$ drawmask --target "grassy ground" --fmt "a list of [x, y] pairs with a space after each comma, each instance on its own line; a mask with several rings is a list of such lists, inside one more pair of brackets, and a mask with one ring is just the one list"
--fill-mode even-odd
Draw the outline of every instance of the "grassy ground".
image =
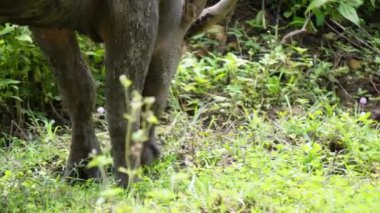
[[[63, 127], [57, 127], [49, 120], [35, 118], [30, 128], [35, 134], [24, 140], [9, 137], [0, 139], [2, 146], [0, 150], [0, 210], [7, 212], [131, 212], [371, 212], [380, 211], [380, 125], [371, 119], [366, 106], [377, 104], [376, 98], [370, 99], [369, 103], [355, 104], [342, 104], [334, 89], [335, 81], [343, 76], [379, 75], [378, 63], [375, 69], [358, 74], [346, 66], [335, 67], [332, 63], [314, 58], [308, 50], [296, 46], [284, 47], [278, 44], [271, 35], [266, 35], [266, 50], [242, 33], [235, 30], [240, 46], [249, 53], [234, 52], [223, 56], [211, 55], [199, 58], [192, 54], [186, 54], [173, 85], [168, 109], [158, 130], [163, 154], [159, 162], [145, 169], [139, 180], [129, 192], [114, 187], [111, 174], [103, 184], [89, 182], [71, 186], [62, 179], [62, 172], [68, 153], [70, 131]], [[103, 116], [96, 113], [96, 121], [98, 125], [98, 135], [105, 151], [110, 147]], [[351, 95], [351, 99], [372, 95], [362, 91]]]

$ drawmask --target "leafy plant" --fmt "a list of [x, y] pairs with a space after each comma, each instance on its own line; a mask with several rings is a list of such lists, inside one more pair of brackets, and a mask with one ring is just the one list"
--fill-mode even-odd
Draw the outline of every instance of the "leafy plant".
[[32, 107], [37, 110], [47, 108], [52, 101], [60, 100], [59, 95], [49, 68], [46, 63], [44, 58], [39, 50], [33, 45], [30, 31], [24, 27], [18, 27], [14, 25], [6, 25], [0, 28], [0, 110], [2, 113], [13, 114], [17, 115], [15, 120], [20, 122], [25, 115], [25, 111]]
[[[356, 10], [363, 4], [363, 0], [342, 0], [338, 1], [334, 0], [313, 0], [309, 5], [305, 13], [311, 12], [316, 15], [317, 23], [319, 25], [323, 24], [326, 15], [329, 15], [338, 19], [340, 19], [339, 16], [341, 16], [355, 24], [359, 26], [360, 22], [359, 17]], [[371, 0], [372, 5], [375, 6], [375, 1]]]
[[[369, 10], [373, 10], [375, 7], [375, 0], [288, 0], [275, 3], [272, 3], [271, 10], [281, 10], [282, 15], [291, 21], [286, 23], [287, 26], [293, 26], [300, 27], [304, 25], [312, 32], [316, 30], [314, 24], [319, 27], [325, 24], [327, 17], [329, 17], [339, 22], [347, 20], [359, 26], [361, 21], [358, 9], [364, 5]], [[257, 27], [265, 29], [268, 28], [268, 23], [271, 23], [266, 15], [268, 8], [262, 8], [257, 14], [255, 18], [246, 22], [252, 27]], [[315, 21], [311, 21], [309, 17], [313, 17]]]

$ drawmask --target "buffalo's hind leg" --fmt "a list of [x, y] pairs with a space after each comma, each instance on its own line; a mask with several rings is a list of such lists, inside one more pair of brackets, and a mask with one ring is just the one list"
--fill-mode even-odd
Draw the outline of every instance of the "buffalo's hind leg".
[[[157, 38], [156, 47], [149, 67], [149, 71], [144, 85], [143, 96], [146, 97], [155, 97], [155, 102], [153, 106], [154, 115], [159, 119], [166, 106], [171, 81], [177, 69], [181, 56], [183, 38], [175, 33], [167, 33], [173, 36], [165, 36], [161, 34], [162, 37]], [[150, 165], [155, 159], [159, 157], [160, 152], [156, 141], [155, 128], [154, 125], [150, 131], [149, 140], [143, 144], [143, 152], [141, 158], [141, 163], [144, 165]]]
[[96, 138], [92, 120], [92, 111], [94, 107], [96, 94], [95, 90], [94, 81], [88, 67], [85, 62], [80, 51], [75, 34], [72, 30], [62, 29], [44, 29], [36, 28], [31, 30], [33, 31], [34, 39], [48, 58], [54, 71], [63, 101], [67, 108], [72, 124], [72, 141], [70, 149], [70, 153], [67, 165], [66, 175], [72, 177], [82, 179], [95, 178], [99, 178], [99, 171], [95, 168], [86, 168], [90, 153], [94, 151], [100, 154], [100, 149], [99, 144]]
[[[152, 57], [143, 90], [143, 97], [155, 97], [155, 101], [153, 108], [154, 115], [159, 119], [166, 105], [171, 81], [176, 71], [181, 56], [183, 37], [183, 33], [180, 28], [180, 24], [182, 17], [182, 1], [174, 0], [169, 0], [160, 2], [160, 17], [158, 33]], [[155, 127], [154, 125], [150, 131], [149, 140], [144, 143], [141, 159], [141, 163], [145, 165], [151, 164], [155, 159], [159, 157], [160, 152], [156, 140], [155, 131]]]
[[[189, 26], [193, 23], [200, 13], [205, 5], [206, 1], [204, 0], [168, 0], [160, 2], [160, 16], [159, 29], [154, 51], [145, 83], [143, 93], [144, 96], [152, 96], [156, 98], [156, 101], [154, 105], [154, 115], [159, 118], [166, 106], [171, 81], [177, 70], [182, 54], [182, 47], [185, 35]], [[142, 156], [141, 160], [143, 164], [150, 164], [154, 159], [158, 157], [159, 153], [157, 146], [155, 134], [155, 126], [151, 129], [149, 141], [144, 144]], [[194, 10], [192, 11], [185, 10], [189, 8]]]

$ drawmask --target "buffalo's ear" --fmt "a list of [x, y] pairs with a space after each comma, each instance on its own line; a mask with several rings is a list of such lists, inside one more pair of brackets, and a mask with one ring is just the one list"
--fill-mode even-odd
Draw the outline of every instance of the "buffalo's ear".
[[199, 16], [195, 22], [190, 28], [188, 32], [186, 37], [190, 37], [207, 29], [211, 26], [220, 22], [223, 18], [224, 20], [225, 16], [233, 10], [238, 0], [220, 0], [218, 3], [212, 6], [205, 8]]

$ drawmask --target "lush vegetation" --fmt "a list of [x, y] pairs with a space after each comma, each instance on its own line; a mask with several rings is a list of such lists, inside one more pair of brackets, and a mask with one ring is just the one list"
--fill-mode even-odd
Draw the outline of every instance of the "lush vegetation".
[[[33, 46], [29, 32], [24, 28], [9, 26], [0, 29], [0, 113], [11, 116], [1, 116], [0, 125], [5, 125], [0, 142], [0, 210], [14, 212], [24, 211], [63, 212], [101, 212], [105, 211], [128, 212], [189, 212], [373, 212], [380, 208], [380, 126], [375, 115], [379, 107], [380, 59], [374, 52], [380, 45], [377, 28], [372, 26], [370, 33], [365, 27], [358, 27], [353, 14], [361, 1], [303, 1], [293, 0], [296, 10], [284, 9], [292, 24], [301, 17], [299, 11], [309, 8], [295, 29], [309, 22], [319, 29], [320, 35], [307, 35], [312, 41], [296, 40], [284, 45], [279, 34], [282, 28], [271, 24], [258, 15], [244, 23], [237, 23], [228, 30], [226, 45], [220, 49], [218, 40], [211, 39], [206, 35], [198, 35], [189, 42], [189, 50], [184, 56], [171, 90], [169, 106], [158, 129], [163, 154], [159, 162], [138, 172], [140, 179], [127, 191], [115, 187], [110, 170], [110, 158], [107, 152], [95, 162], [108, 176], [103, 183], [90, 182], [73, 185], [68, 184], [62, 176], [70, 142], [70, 128], [63, 122], [67, 119], [58, 103], [60, 99], [51, 74], [39, 50]], [[82, 47], [97, 79], [99, 94], [96, 107], [105, 106], [102, 94], [104, 69], [102, 65], [103, 49], [80, 37]], [[103, 110], [98, 110], [94, 115], [97, 126], [97, 134], [104, 151], [109, 150], [109, 141]], [[343, 39], [334, 31], [318, 28], [318, 23], [329, 25], [328, 17], [339, 17], [345, 28]], [[326, 20], [312, 18], [308, 21], [310, 11]], [[358, 46], [356, 42], [364, 39], [366, 45]], [[364, 6], [375, 9], [369, 0]], [[219, 52], [214, 49], [228, 50]]]

